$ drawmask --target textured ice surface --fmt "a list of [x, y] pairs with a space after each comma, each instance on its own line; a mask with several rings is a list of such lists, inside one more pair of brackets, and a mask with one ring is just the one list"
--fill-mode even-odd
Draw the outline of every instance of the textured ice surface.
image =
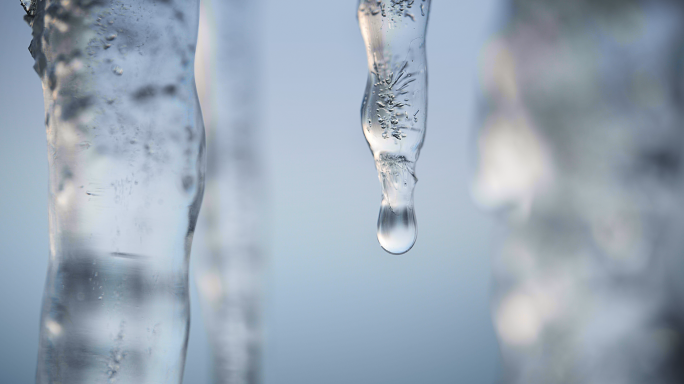
[[201, 15], [196, 68], [198, 88], [207, 134], [207, 175], [204, 207], [199, 219], [193, 250], [194, 271], [200, 294], [203, 316], [208, 332], [212, 356], [213, 382], [217, 384], [255, 384], [259, 382], [260, 357], [261, 353], [260, 304], [262, 261], [264, 250], [264, 237], [261, 230], [263, 200], [259, 146], [257, 140], [261, 110], [258, 100], [258, 30], [259, 22], [257, 1], [215, 1], [204, 1]]
[[35, 7], [36, 3], [35, 0], [20, 0], [20, 2], [22, 6], [26, 12], [28, 14], [31, 16], [36, 13], [35, 12]]
[[49, 204], [50, 258], [42, 311], [37, 371], [37, 383], [181, 383], [188, 332], [188, 260], [195, 223], [203, 194], [204, 164], [204, 133], [195, 90], [193, 68], [198, 12], [198, 1], [54, 1], [38, 0], [35, 15], [31, 20], [34, 35], [30, 47], [44, 89], [49, 170]]
[[391, 254], [401, 254], [407, 252], [415, 242], [417, 233], [413, 200], [413, 193], [416, 181], [415, 166], [425, 135], [427, 112], [427, 67], [425, 49], [425, 37], [430, 6], [430, 0], [360, 0], [357, 15], [367, 52], [369, 75], [361, 111], [363, 131], [375, 160], [383, 195], [378, 221], [377, 236], [382, 247]]

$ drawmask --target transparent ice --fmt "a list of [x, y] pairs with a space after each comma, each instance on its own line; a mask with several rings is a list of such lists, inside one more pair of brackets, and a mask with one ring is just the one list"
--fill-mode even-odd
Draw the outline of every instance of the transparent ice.
[[188, 275], [189, 253], [204, 186], [204, 131], [195, 89], [193, 69], [199, 6], [198, 1], [64, 0], [37, 0], [34, 14], [27, 15], [34, 33], [30, 48], [44, 90], [49, 170], [49, 267], [43, 300], [37, 370], [37, 383], [181, 383], [189, 326]]
[[199, 219], [193, 253], [193, 267], [200, 294], [200, 301], [212, 351], [213, 382], [217, 384], [254, 384], [259, 382], [261, 345], [260, 316], [261, 276], [264, 241], [261, 229], [263, 187], [261, 177], [257, 136], [260, 111], [258, 100], [258, 1], [202, 0], [196, 67], [198, 88], [207, 134], [207, 174], [204, 206]]
[[417, 233], [413, 197], [416, 182], [415, 167], [425, 136], [427, 112], [427, 66], [425, 48], [425, 39], [431, 0], [359, 0], [357, 15], [367, 52], [369, 75], [361, 110], [363, 132], [373, 154], [382, 188], [382, 199], [377, 228], [377, 237], [382, 247], [389, 253], [402, 254], [410, 250], [415, 242]]

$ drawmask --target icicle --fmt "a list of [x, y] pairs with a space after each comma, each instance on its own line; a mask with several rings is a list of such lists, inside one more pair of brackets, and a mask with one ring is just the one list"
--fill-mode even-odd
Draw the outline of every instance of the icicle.
[[36, 383], [181, 383], [189, 325], [188, 280], [188, 257], [204, 185], [204, 132], [194, 84], [193, 68], [199, 1], [143, 2], [126, 0], [76, 1], [37, 0], [31, 21], [34, 38], [30, 47], [44, 91], [48, 148], [50, 260], [43, 301]]
[[256, 52], [258, 25], [257, 2], [211, 1], [204, 0], [200, 19], [200, 28], [196, 69], [199, 93], [208, 134], [207, 151], [208, 160], [206, 193], [204, 207], [199, 220], [193, 255], [194, 271], [200, 294], [203, 315], [212, 348], [213, 381], [217, 384], [256, 384], [259, 380], [261, 342], [260, 321], [260, 288], [264, 242], [261, 229], [263, 199], [257, 136], [260, 112], [258, 102], [257, 56]]
[[[427, 111], [427, 69], [425, 49], [425, 37], [431, 0], [359, 0], [358, 19], [367, 50], [369, 76], [361, 111], [363, 131], [374, 157], [383, 193], [382, 203], [378, 220], [377, 235], [381, 245], [388, 253], [401, 254], [411, 249], [416, 239], [416, 226], [413, 202], [413, 194], [416, 181], [415, 167], [425, 135]], [[421, 12], [419, 17], [415, 10], [419, 2]]]
[[473, 192], [477, 202], [498, 218], [503, 239], [492, 258], [493, 274], [491, 281], [492, 315], [501, 353], [503, 384], [592, 383], [683, 383], [681, 338], [684, 333], [683, 282], [684, 179], [682, 153], [684, 115], [681, 109], [681, 44], [684, 38], [682, 3], [674, 1], [645, 2], [508, 0], [497, 32], [482, 50], [480, 109], [482, 118], [477, 143], [478, 162]]

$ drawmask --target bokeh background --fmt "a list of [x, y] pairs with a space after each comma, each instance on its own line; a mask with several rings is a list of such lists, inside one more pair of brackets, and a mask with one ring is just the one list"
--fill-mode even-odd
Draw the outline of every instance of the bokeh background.
[[[417, 168], [416, 208], [419, 232], [417, 245], [405, 256], [387, 255], [376, 242], [375, 228], [380, 201], [380, 188], [372, 158], [361, 132], [359, 110], [367, 75], [365, 51], [355, 18], [356, 0], [286, 2], [261, 0], [262, 130], [260, 134], [266, 172], [269, 245], [264, 308], [265, 347], [263, 374], [264, 384], [409, 383], [492, 383], [500, 376], [499, 358], [489, 310], [490, 264], [495, 229], [495, 222], [473, 205], [469, 189], [475, 155], [476, 101], [479, 56], [500, 12], [500, 1], [433, 1], [428, 36], [430, 103], [427, 138]], [[47, 265], [47, 167], [42, 90], [29, 53], [30, 29], [22, 19], [23, 12], [17, 1], [0, 2], [0, 232], [0, 380], [4, 383], [30, 383], [34, 380], [38, 338], [39, 311]], [[209, 383], [209, 353], [194, 285], [192, 322], [185, 376], [185, 383]]]

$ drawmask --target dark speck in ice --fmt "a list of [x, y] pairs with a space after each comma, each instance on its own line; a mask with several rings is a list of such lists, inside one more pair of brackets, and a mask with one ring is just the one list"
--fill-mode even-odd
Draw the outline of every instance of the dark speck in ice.
[[66, 121], [72, 119], [92, 105], [92, 96], [86, 96], [84, 97], [74, 97], [63, 109], [62, 115], [62, 119]]
[[115, 257], [130, 259], [145, 259], [146, 257], [141, 255], [129, 253], [119, 252], [112, 252], [111, 255]]
[[146, 101], [149, 99], [153, 98], [156, 94], [156, 90], [154, 86], [152, 85], [148, 85], [138, 89], [138, 90], [133, 93], [133, 96], [134, 100], [139, 101]]
[[177, 88], [175, 85], [171, 84], [169, 85], [168, 85], [163, 88], [163, 92], [167, 95], [172, 96], [176, 94]]
[[185, 192], [189, 192], [191, 189], [194, 183], [194, 179], [192, 176], [188, 175], [187, 175], [182, 178], [182, 183], [183, 189]]

